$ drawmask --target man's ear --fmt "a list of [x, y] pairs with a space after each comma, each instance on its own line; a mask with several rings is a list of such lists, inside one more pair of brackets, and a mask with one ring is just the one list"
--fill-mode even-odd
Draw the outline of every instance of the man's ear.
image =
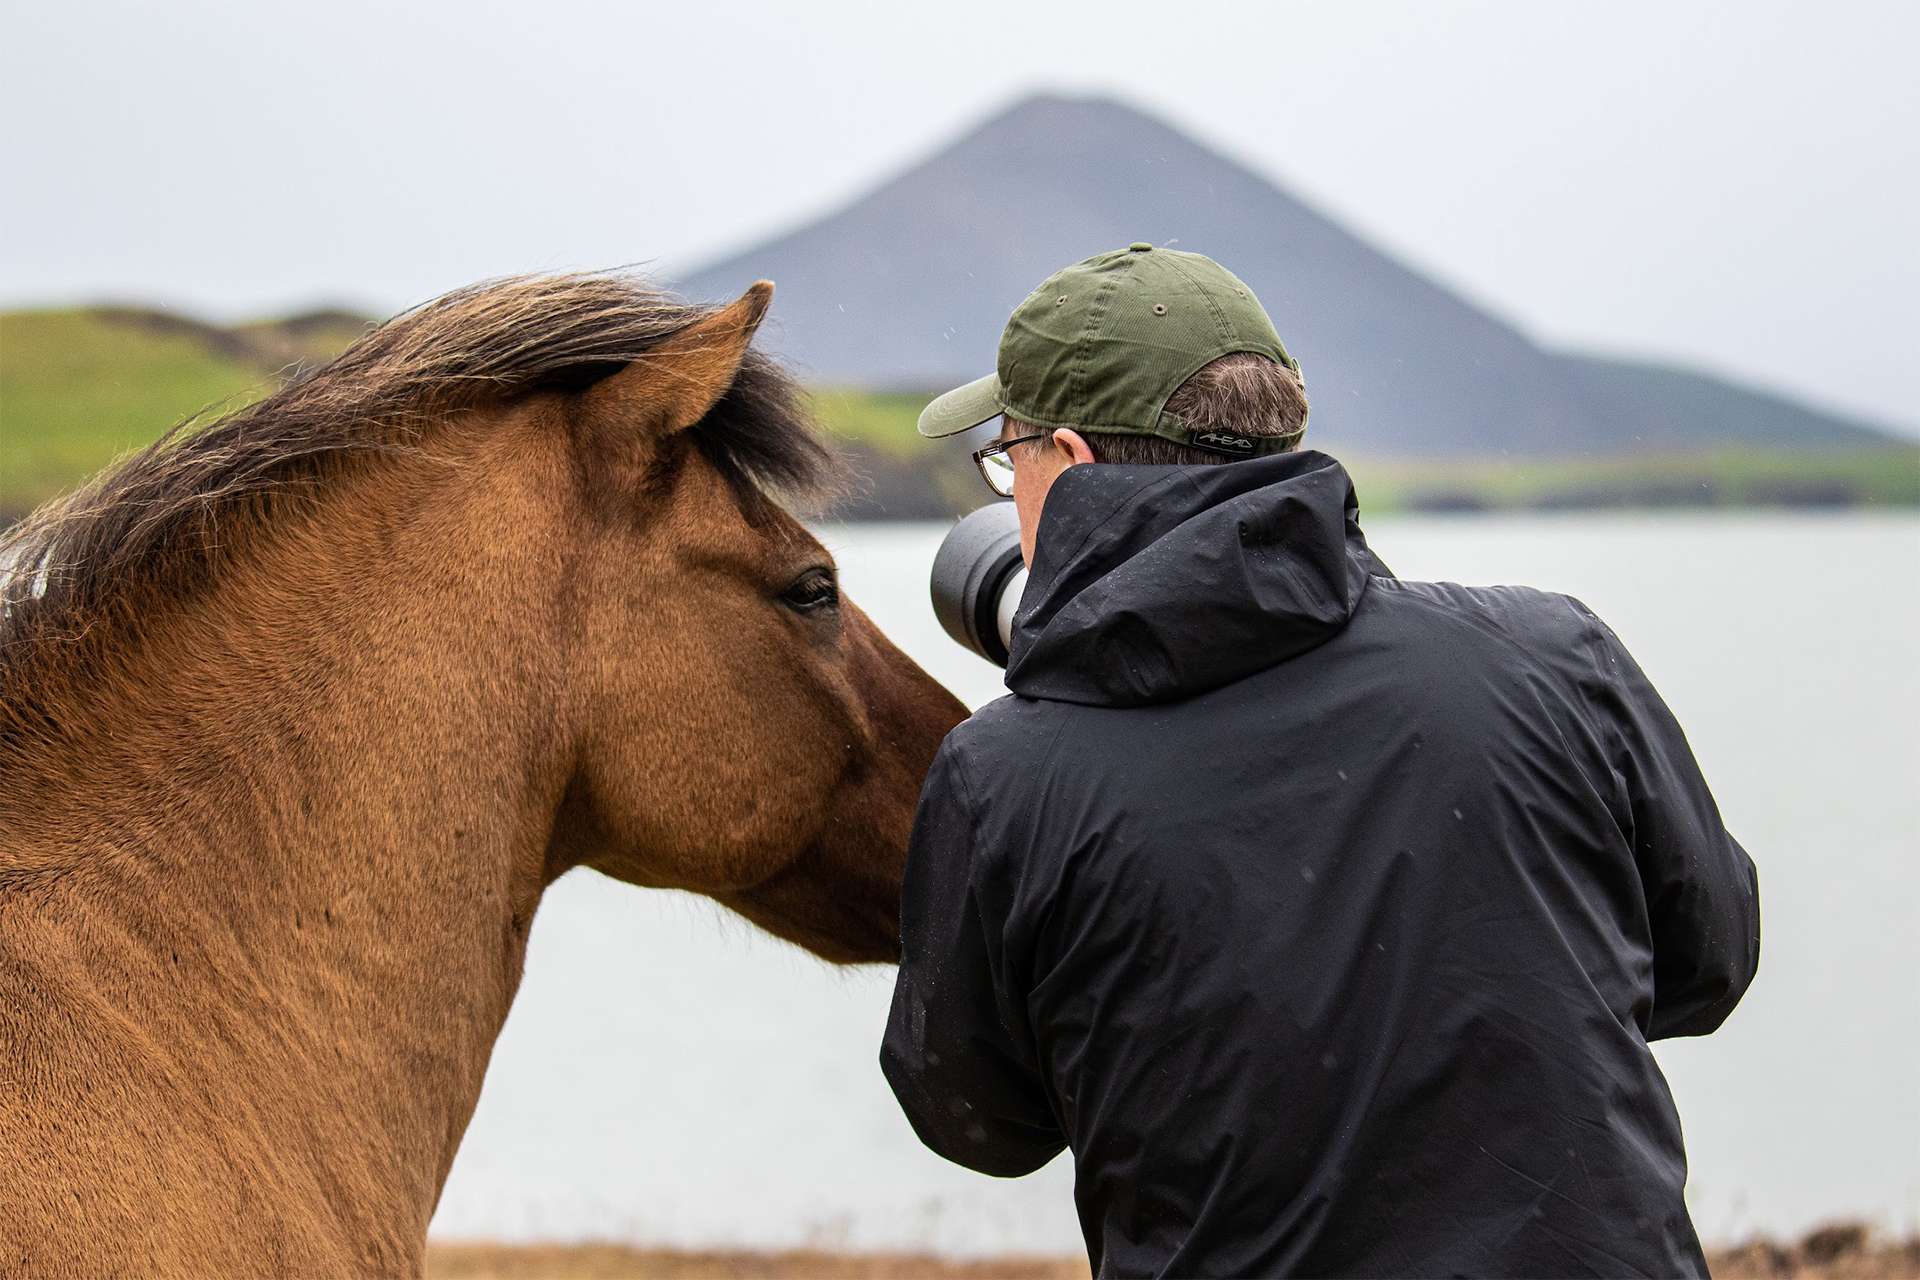
[[1095, 462], [1095, 457], [1089, 442], [1080, 433], [1069, 428], [1060, 428], [1052, 433], [1051, 446], [1060, 452], [1062, 467]]
[[588, 414], [603, 421], [617, 422], [657, 439], [684, 430], [701, 420], [725, 394], [735, 380], [749, 344], [770, 303], [774, 288], [772, 282], [760, 279], [733, 303], [691, 324], [621, 370], [595, 384], [583, 397]]

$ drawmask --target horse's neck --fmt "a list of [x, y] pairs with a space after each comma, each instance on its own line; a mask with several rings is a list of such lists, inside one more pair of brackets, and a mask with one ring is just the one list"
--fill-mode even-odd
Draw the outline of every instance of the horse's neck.
[[447, 571], [445, 547], [438, 561], [304, 565], [292, 554], [239, 575], [156, 640], [141, 694], [62, 802], [71, 846], [43, 882], [71, 905], [56, 926], [52, 912], [8, 912], [51, 933], [40, 955], [68, 961], [49, 986], [123, 1015], [101, 1025], [102, 1050], [123, 1039], [150, 1059], [129, 1069], [129, 1087], [167, 1091], [159, 1106], [209, 1112], [175, 1119], [228, 1130], [234, 1164], [247, 1177], [295, 1191], [316, 1178], [345, 1213], [382, 1223], [428, 1214], [476, 1099], [492, 1045], [518, 982], [528, 925], [546, 879], [546, 852], [569, 763], [551, 692], [528, 686], [540, 642], [513, 600], [476, 601], [471, 574]]

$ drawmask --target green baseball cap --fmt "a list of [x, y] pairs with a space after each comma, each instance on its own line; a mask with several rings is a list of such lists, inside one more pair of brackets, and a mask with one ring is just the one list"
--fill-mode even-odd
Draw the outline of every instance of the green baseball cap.
[[1226, 454], [1253, 456], [1293, 448], [1305, 429], [1286, 436], [1255, 436], [1195, 427], [1164, 411], [1167, 400], [1196, 371], [1222, 356], [1246, 352], [1265, 356], [1299, 372], [1251, 288], [1207, 256], [1136, 242], [1127, 248], [1095, 255], [1053, 274], [1015, 309], [1001, 337], [995, 372], [939, 396], [919, 414], [918, 432], [936, 438], [957, 434], [1004, 414], [1036, 427], [1157, 436]]

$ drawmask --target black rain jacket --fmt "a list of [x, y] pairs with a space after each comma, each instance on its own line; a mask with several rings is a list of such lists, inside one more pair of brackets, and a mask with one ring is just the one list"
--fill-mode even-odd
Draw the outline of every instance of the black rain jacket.
[[1648, 1042], [1718, 1027], [1754, 976], [1759, 948], [1756, 870], [1723, 825], [1679, 726], [1615, 635], [1577, 600], [1537, 590], [1399, 581], [1367, 550], [1348, 476], [1332, 458], [1308, 451], [1209, 467], [1077, 466], [1047, 496], [1032, 577], [1016, 620], [1006, 696], [949, 735], [925, 783], [902, 902], [903, 954], [881, 1064], [917, 1134], [940, 1155], [987, 1174], [1021, 1176], [1072, 1146], [1078, 1211], [1097, 1275], [1705, 1275], [1686, 1205], [1680, 1120]]

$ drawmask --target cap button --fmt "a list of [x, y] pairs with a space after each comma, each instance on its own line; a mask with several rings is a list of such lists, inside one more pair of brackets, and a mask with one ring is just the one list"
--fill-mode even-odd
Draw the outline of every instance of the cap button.
[[1146, 242], [1134, 242], [1128, 246], [1130, 252], [1135, 252], [1139, 253], [1150, 252], [1153, 248], [1153, 244]]

